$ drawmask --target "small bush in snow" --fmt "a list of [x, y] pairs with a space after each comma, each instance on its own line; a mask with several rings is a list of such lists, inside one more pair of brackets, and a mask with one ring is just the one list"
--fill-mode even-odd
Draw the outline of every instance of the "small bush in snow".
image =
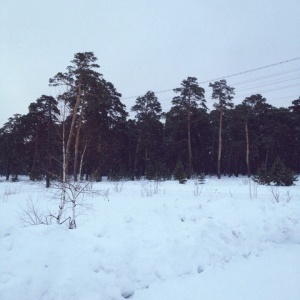
[[154, 163], [149, 162], [146, 167], [145, 174], [145, 178], [149, 180], [161, 181], [164, 180], [170, 180], [172, 176], [166, 167], [160, 162], [152, 162]]
[[271, 175], [270, 173], [264, 165], [262, 165], [257, 171], [256, 176], [255, 174], [253, 178], [254, 182], [255, 182], [262, 185], [269, 185], [271, 182]]
[[[92, 209], [92, 205], [86, 202], [84, 198], [87, 196], [91, 197], [96, 196], [101, 196], [105, 199], [108, 199], [108, 191], [96, 190], [92, 189], [92, 182], [89, 181], [85, 182], [76, 182], [70, 180], [63, 182], [53, 182], [53, 186], [58, 192], [57, 197], [60, 201], [58, 213], [56, 214], [51, 214], [52, 218], [56, 219], [57, 224], [63, 224], [67, 221], [69, 221], [69, 229], [75, 229], [77, 226], [76, 221], [76, 217], [86, 211]], [[71, 214], [68, 217], [67, 214]], [[78, 212], [79, 208], [81, 210]]]
[[271, 181], [274, 182], [275, 185], [280, 186], [289, 186], [293, 185], [297, 178], [292, 170], [286, 167], [279, 158], [277, 158], [272, 166], [271, 173]]
[[184, 184], [186, 181], [186, 175], [182, 164], [181, 161], [178, 161], [175, 167], [174, 174], [174, 178], [180, 182], [178, 183], [180, 183]]
[[277, 186], [272, 186], [270, 187], [269, 188], [269, 189], [271, 193], [272, 197], [275, 201], [275, 202], [279, 203], [280, 199], [280, 192]]
[[201, 195], [203, 187], [203, 184], [201, 183], [197, 180], [195, 180], [194, 183], [194, 196], [197, 197]]
[[202, 174], [198, 175], [198, 180], [199, 184], [205, 184], [206, 178], [204, 173], [200, 173]]
[[147, 180], [141, 182], [141, 195], [142, 197], [146, 196], [147, 197], [151, 197], [155, 194], [159, 194], [159, 189], [160, 181], [158, 180], [151, 181]]
[[20, 193], [20, 188], [16, 189], [18, 188], [14, 188], [12, 189], [6, 186], [4, 191], [3, 194], [3, 202], [6, 202], [9, 196], [12, 195], [16, 195], [19, 191]]
[[259, 184], [265, 185], [269, 185], [272, 183], [277, 186], [289, 186], [293, 185], [296, 180], [297, 182], [297, 177], [292, 170], [286, 167], [278, 157], [273, 164], [271, 169], [269, 170], [264, 166], [258, 169], [257, 173], [254, 177], [253, 180]]
[[26, 202], [25, 206], [20, 206], [20, 210], [19, 219], [21, 226], [24, 227], [35, 225], [39, 225], [42, 224], [47, 225], [51, 224], [51, 220], [52, 218], [50, 214], [47, 215], [40, 209], [38, 200], [34, 202], [30, 197]]
[[121, 193], [123, 189], [124, 181], [125, 180], [122, 180], [118, 181], [113, 181], [113, 190], [117, 193]]

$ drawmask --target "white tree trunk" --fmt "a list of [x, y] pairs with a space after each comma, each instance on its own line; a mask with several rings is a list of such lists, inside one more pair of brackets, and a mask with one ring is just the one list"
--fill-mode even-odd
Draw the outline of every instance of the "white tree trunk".
[[62, 182], [62, 186], [61, 201], [59, 207], [59, 209], [57, 219], [57, 223], [60, 224], [61, 224], [61, 219], [63, 214], [66, 201], [66, 182], [67, 178], [66, 173], [66, 158], [65, 139], [65, 109], [66, 105], [64, 102], [63, 117], [63, 126], [62, 143], [63, 161], [63, 167]]

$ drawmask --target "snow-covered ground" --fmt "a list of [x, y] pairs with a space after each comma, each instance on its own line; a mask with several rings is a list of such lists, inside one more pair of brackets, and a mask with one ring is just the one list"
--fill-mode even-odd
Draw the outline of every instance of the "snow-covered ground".
[[261, 185], [257, 188], [246, 178], [207, 178], [206, 182], [197, 192], [193, 179], [182, 185], [175, 181], [161, 182], [157, 188], [156, 183], [146, 181], [124, 182], [122, 188], [111, 182], [93, 183], [93, 189], [108, 190], [108, 199], [95, 195], [85, 195], [84, 204], [93, 208], [77, 217], [77, 230], [69, 230], [66, 225], [43, 225], [23, 227], [24, 223], [20, 219], [24, 214], [28, 201], [32, 201], [42, 213], [57, 212], [59, 200], [55, 198], [53, 189], [45, 189], [43, 183], [33, 183], [24, 178], [19, 182], [6, 182], [2, 176], [0, 182], [0, 300], [95, 300], [114, 300], [128, 298], [138, 300], [188, 300], [192, 299], [221, 300], [300, 300], [300, 184], [291, 187], [269, 188]]

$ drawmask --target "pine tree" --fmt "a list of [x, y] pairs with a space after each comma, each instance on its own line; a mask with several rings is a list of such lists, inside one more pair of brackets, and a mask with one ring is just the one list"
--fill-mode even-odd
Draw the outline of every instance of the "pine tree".
[[161, 105], [158, 99], [153, 91], [148, 91], [145, 95], [137, 98], [135, 104], [131, 109], [131, 111], [136, 113], [135, 118], [135, 128], [137, 140], [136, 141], [136, 146], [134, 154], [133, 173], [137, 177], [138, 173], [144, 174], [144, 172], [149, 173], [149, 169], [155, 168], [155, 165], [149, 166], [147, 165], [159, 160], [159, 154], [161, 146], [162, 140], [163, 126], [160, 120], [162, 116], [162, 112]]
[[[67, 86], [68, 91], [61, 95], [60, 98], [66, 103], [68, 103], [72, 110], [71, 115], [71, 120], [70, 129], [67, 137], [65, 151], [65, 170], [67, 176], [70, 172], [71, 150], [71, 145], [74, 144], [74, 170], [75, 179], [76, 181], [77, 172], [76, 168], [78, 160], [78, 145], [80, 137], [80, 131], [82, 123], [82, 116], [85, 105], [86, 95], [94, 84], [99, 81], [102, 75], [94, 70], [95, 68], [99, 68], [99, 65], [94, 62], [98, 61], [93, 52], [85, 52], [81, 53], [74, 54], [74, 59], [71, 61], [72, 65], [67, 67], [67, 71], [64, 73], [60, 72], [48, 81], [50, 86]], [[77, 128], [75, 127], [77, 122]]]
[[271, 174], [267, 169], [265, 165], [263, 164], [259, 169], [258, 167], [257, 173], [253, 176], [253, 180], [257, 183], [263, 185], [269, 185], [271, 182], [272, 181]]
[[178, 183], [185, 183], [186, 181], [186, 174], [185, 172], [181, 161], [178, 161], [175, 168], [174, 173], [174, 178], [180, 182]]
[[197, 78], [193, 77], [188, 77], [187, 79], [182, 81], [180, 88], [173, 89], [175, 93], [180, 93], [180, 95], [173, 98], [172, 104], [178, 107], [179, 109], [184, 111], [186, 115], [187, 136], [188, 156], [187, 179], [191, 178], [193, 170], [192, 147], [191, 142], [191, 120], [192, 108], [197, 108], [199, 103], [202, 108], [207, 109], [205, 102], [206, 102], [204, 97], [205, 91], [202, 87], [200, 87], [197, 81]]
[[226, 80], [222, 80], [212, 83], [214, 84], [210, 83], [209, 86], [213, 88], [212, 98], [218, 100], [218, 102], [214, 103], [214, 107], [220, 111], [219, 128], [219, 136], [218, 153], [217, 174], [217, 175], [220, 180], [221, 176], [221, 165], [222, 143], [222, 128], [223, 116], [224, 112], [227, 108], [231, 108], [234, 106], [232, 102], [233, 97], [234, 93], [234, 88], [228, 86]]
[[280, 159], [278, 156], [273, 164], [270, 173], [272, 183], [273, 182], [278, 186], [291, 186], [297, 179], [297, 178], [292, 170], [286, 167]]
[[32, 160], [30, 163], [30, 180], [35, 180], [41, 177], [46, 170], [47, 181], [46, 179], [47, 187], [50, 185], [51, 147], [51, 142], [55, 128], [55, 124], [58, 120], [59, 110], [57, 106], [58, 102], [51, 96], [42, 95], [41, 97], [29, 105], [29, 113], [23, 117], [26, 121], [26, 127], [27, 141], [33, 145], [31, 154]]
[[270, 170], [269, 170], [264, 166], [258, 169], [257, 174], [253, 177], [254, 181], [260, 184], [264, 185], [268, 185], [272, 183], [273, 183], [277, 186], [289, 186], [293, 185], [296, 180], [297, 182], [297, 177], [293, 171], [285, 166], [278, 156], [272, 166]]

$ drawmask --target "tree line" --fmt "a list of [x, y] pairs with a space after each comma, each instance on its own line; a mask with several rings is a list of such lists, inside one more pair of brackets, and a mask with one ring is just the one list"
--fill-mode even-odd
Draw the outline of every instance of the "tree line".
[[[248, 95], [239, 105], [234, 105], [234, 88], [227, 85], [226, 79], [209, 83], [212, 90], [210, 97], [199, 84], [196, 77], [189, 77], [181, 82], [180, 86], [174, 89], [171, 109], [163, 114], [161, 105], [153, 91], [147, 91], [144, 95], [137, 98], [131, 110], [135, 115], [134, 119], [129, 118], [125, 106], [121, 101], [121, 95], [112, 83], [105, 80], [99, 69], [96, 58], [93, 52], [76, 53], [69, 67], [63, 72], [59, 72], [49, 80], [49, 85], [63, 91], [55, 98], [48, 95], [43, 95], [30, 105], [26, 115], [14, 114], [0, 130], [0, 174], [16, 180], [19, 174], [29, 175], [32, 181], [46, 178], [48, 187], [52, 178], [61, 178], [64, 174], [76, 181], [82, 178], [100, 181], [104, 175], [114, 180], [125, 178], [134, 180], [142, 177], [164, 179], [171, 178], [177, 163], [182, 163], [188, 179], [195, 174], [226, 175], [254, 175], [260, 167], [270, 168], [277, 158], [296, 173], [300, 173], [300, 97], [292, 102], [290, 107], [273, 108], [261, 94]], [[210, 110], [206, 107], [208, 97], [214, 100], [214, 109]]]

